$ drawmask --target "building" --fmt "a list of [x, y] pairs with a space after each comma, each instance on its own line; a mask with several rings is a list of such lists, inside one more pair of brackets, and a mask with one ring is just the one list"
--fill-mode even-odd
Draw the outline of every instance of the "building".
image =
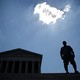
[[39, 54], [33, 52], [18, 48], [18, 49], [11, 50], [3, 52], [0, 53], [0, 80], [80, 80], [80, 74], [72, 74], [56, 73], [41, 73], [41, 68], [42, 56], [43, 55]]
[[42, 55], [31, 52], [26, 50], [21, 49], [17, 48], [19, 49], [15, 49], [13, 50], [7, 51], [0, 53], [0, 73], [41, 73], [41, 67]]

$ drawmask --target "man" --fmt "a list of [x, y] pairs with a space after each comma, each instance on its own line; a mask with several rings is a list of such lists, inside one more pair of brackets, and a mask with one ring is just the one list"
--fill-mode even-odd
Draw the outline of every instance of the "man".
[[64, 66], [66, 73], [70, 73], [68, 71], [68, 67], [69, 61], [71, 63], [74, 69], [75, 73], [79, 73], [77, 70], [76, 64], [75, 59], [74, 61], [75, 55], [73, 49], [69, 46], [68, 46], [66, 41], [63, 41], [63, 46], [60, 51], [60, 54], [64, 64]]

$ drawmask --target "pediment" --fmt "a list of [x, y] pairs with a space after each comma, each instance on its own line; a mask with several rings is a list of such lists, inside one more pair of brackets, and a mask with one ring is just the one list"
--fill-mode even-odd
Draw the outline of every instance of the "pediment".
[[10, 56], [21, 57], [35, 57], [33, 58], [38, 57], [36, 58], [41, 57], [42, 57], [42, 55], [37, 53], [26, 50], [20, 48], [16, 48], [18, 49], [15, 49], [3, 52], [0, 53], [0, 56], [7, 56], [5, 57], [9, 56], [12, 57]]

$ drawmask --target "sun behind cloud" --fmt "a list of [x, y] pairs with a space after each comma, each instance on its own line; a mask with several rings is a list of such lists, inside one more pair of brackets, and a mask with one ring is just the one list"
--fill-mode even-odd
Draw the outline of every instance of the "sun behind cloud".
[[38, 14], [39, 16], [39, 20], [46, 24], [51, 24], [49, 23], [55, 24], [58, 20], [59, 19], [64, 19], [64, 17], [66, 14], [66, 13], [70, 11], [71, 7], [70, 5], [66, 5], [64, 9], [65, 10], [60, 10], [54, 7], [51, 7], [51, 6], [46, 3], [48, 2], [43, 2], [45, 3], [37, 4], [34, 9], [34, 14]]

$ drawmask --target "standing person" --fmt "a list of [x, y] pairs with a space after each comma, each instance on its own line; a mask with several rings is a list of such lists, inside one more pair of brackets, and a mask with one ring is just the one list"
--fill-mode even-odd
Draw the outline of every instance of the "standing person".
[[64, 68], [66, 72], [66, 73], [70, 73], [68, 71], [68, 67], [69, 61], [71, 63], [74, 69], [75, 73], [79, 73], [77, 70], [77, 68], [75, 60], [74, 61], [75, 55], [73, 49], [72, 50], [71, 46], [67, 45], [67, 42], [65, 41], [63, 41], [63, 46], [60, 51], [60, 54], [64, 64]]

